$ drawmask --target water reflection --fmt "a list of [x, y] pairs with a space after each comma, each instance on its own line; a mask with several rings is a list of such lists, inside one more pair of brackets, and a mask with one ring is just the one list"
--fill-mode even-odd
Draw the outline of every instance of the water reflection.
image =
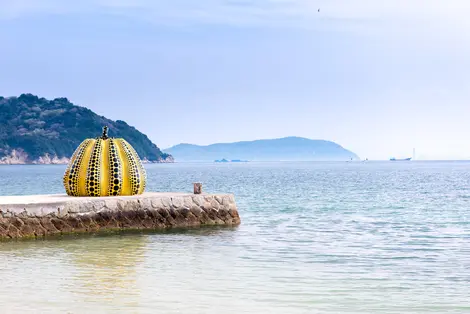
[[[28, 312], [40, 310], [78, 313], [83, 312], [123, 312], [127, 313], [149, 311], [157, 302], [163, 307], [168, 305], [166, 301], [179, 295], [185, 286], [193, 284], [187, 280], [199, 272], [199, 265], [207, 264], [207, 254], [212, 255], [214, 250], [234, 244], [237, 227], [203, 227], [205, 228], [178, 229], [141, 233], [124, 233], [102, 236], [74, 236], [32, 241], [12, 241], [2, 242], [0, 246], [1, 273], [4, 278], [2, 289], [9, 292], [0, 294], [0, 304], [8, 304], [4, 313]], [[28, 295], [28, 302], [24, 302], [23, 295]]]
[[113, 302], [113, 306], [135, 308], [138, 304], [140, 289], [137, 283], [138, 277], [137, 271], [144, 260], [148, 236], [138, 235], [124, 235], [118, 236], [95, 237], [94, 239], [83, 239], [69, 244], [67, 251], [70, 252], [70, 262], [77, 270], [72, 282], [73, 293], [85, 303], [102, 303]]

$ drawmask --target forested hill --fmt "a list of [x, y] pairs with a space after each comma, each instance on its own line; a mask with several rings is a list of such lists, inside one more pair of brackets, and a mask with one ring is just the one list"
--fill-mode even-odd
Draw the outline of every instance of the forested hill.
[[135, 148], [141, 159], [153, 162], [172, 162], [172, 156], [162, 152], [147, 136], [125, 122], [120, 120], [114, 121], [98, 115], [86, 108], [74, 105], [66, 98], [57, 98], [52, 101], [29, 94], [23, 94], [18, 97], [0, 97], [0, 163], [8, 164], [17, 163], [66, 163], [80, 143], [86, 138], [95, 138], [101, 134], [103, 125], [109, 127], [109, 136], [124, 138]]

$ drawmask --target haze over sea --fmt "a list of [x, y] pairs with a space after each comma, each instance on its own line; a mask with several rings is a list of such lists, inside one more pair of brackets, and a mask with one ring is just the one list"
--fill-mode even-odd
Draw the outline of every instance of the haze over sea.
[[[243, 224], [235, 228], [203, 228], [194, 230], [108, 236], [84, 236], [44, 241], [0, 242], [2, 289], [0, 296], [1, 313], [53, 312], [62, 313], [120, 312], [131, 313], [357, 313], [461, 313], [470, 311], [470, 162], [371, 162], [365, 163], [285, 162], [278, 163], [216, 164], [160, 164], [146, 165], [149, 179], [148, 191], [190, 191], [192, 182], [202, 181], [206, 192], [230, 192], [235, 194]], [[0, 166], [0, 195], [47, 193], [62, 193], [61, 176], [65, 166]]]

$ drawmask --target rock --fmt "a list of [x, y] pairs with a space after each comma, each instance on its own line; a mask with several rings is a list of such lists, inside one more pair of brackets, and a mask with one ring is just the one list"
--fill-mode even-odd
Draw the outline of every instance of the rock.
[[223, 204], [223, 198], [220, 196], [217, 195], [214, 197], [215, 199], [219, 204]]
[[147, 209], [147, 210], [152, 208], [151, 201], [151, 200], [146, 198], [142, 198], [139, 202], [140, 202], [141, 208], [146, 209]]
[[190, 210], [196, 217], [200, 217], [200, 216], [203, 211], [199, 206], [193, 205], [195, 206], [192, 206]]
[[201, 196], [192, 196], [192, 201], [198, 206], [202, 206], [204, 203], [204, 198]]
[[161, 201], [163, 205], [163, 207], [169, 209], [171, 206], [171, 199], [168, 197], [164, 197], [160, 199], [162, 200]]
[[63, 207], [61, 208], [59, 207], [57, 211], [57, 217], [63, 217], [67, 215], [68, 215], [68, 209], [67, 209]]
[[216, 199], [212, 199], [211, 203], [209, 204], [211, 204], [211, 208], [217, 210], [219, 209], [219, 203]]
[[163, 207], [163, 203], [161, 198], [153, 198], [155, 199], [151, 199], [151, 204], [154, 209], [157, 208], [161, 208]]
[[230, 205], [231, 201], [229, 196], [223, 196], [222, 201], [222, 203], [220, 204], [225, 205]]
[[192, 197], [184, 197], [183, 200], [183, 206], [187, 208], [191, 208], [191, 205], [192, 207], [194, 203]]
[[174, 208], [178, 208], [182, 206], [183, 206], [184, 202], [182, 198], [180, 197], [172, 197], [171, 202], [172, 200], [172, 204]]
[[183, 207], [178, 208], [177, 211], [182, 215], [185, 217], [187, 216], [190, 211], [190, 209], [186, 207], [183, 206]]

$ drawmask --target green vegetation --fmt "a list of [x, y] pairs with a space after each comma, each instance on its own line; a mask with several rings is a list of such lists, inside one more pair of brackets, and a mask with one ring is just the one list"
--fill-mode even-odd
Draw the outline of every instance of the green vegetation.
[[124, 138], [133, 146], [141, 158], [154, 162], [159, 162], [171, 160], [171, 155], [164, 153], [143, 134], [133, 127], [120, 120], [114, 121], [98, 115], [86, 108], [74, 105], [65, 98], [57, 98], [52, 101], [29, 94], [23, 94], [18, 97], [0, 97], [0, 158], [9, 155], [13, 150], [22, 151], [28, 155], [27, 161], [31, 162], [45, 155], [69, 158], [81, 142], [86, 138], [94, 138], [101, 135], [103, 126], [108, 125], [110, 136]]

